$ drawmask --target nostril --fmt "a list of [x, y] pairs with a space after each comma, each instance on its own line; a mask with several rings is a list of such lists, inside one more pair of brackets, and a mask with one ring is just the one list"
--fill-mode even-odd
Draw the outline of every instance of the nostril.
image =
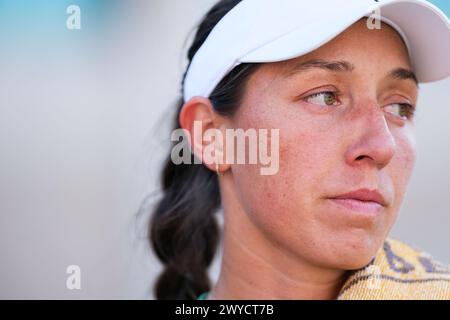
[[355, 159], [357, 160], [361, 160], [364, 159], [365, 156], [363, 155], [359, 156]]

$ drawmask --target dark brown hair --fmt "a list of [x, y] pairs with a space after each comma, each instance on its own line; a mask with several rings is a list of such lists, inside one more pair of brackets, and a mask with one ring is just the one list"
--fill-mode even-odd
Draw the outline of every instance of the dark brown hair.
[[[164, 265], [164, 269], [158, 277], [154, 287], [154, 294], [157, 299], [196, 299], [198, 295], [211, 289], [208, 269], [216, 253], [220, 238], [220, 232], [215, 213], [220, 208], [221, 202], [217, 175], [204, 165], [194, 164], [194, 156], [191, 154], [191, 164], [173, 164], [169, 153], [161, 175], [162, 189], [163, 193], [153, 212], [149, 227], [150, 235], [150, 242], [157, 256]], [[240, 104], [248, 78], [257, 68], [259, 64], [241, 64], [232, 70], [217, 86], [209, 97], [216, 112], [226, 116], [233, 115]], [[198, 27], [193, 43], [188, 51], [188, 67], [196, 53], [220, 19], [242, 0], [221, 0], [205, 15]], [[184, 102], [181, 97], [177, 103], [173, 129], [180, 128], [178, 117]], [[183, 91], [185, 72], [182, 79], [181, 91]]]

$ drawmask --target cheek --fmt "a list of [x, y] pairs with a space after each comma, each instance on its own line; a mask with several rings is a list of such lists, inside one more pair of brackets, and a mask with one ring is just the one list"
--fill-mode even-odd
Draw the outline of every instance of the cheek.
[[285, 248], [289, 248], [295, 252], [305, 254], [310, 251], [306, 249], [314, 243], [316, 235], [322, 234], [320, 226], [315, 221], [313, 200], [315, 183], [314, 162], [302, 163], [303, 156], [299, 149], [304, 145], [296, 143], [292, 145], [287, 141], [281, 142], [282, 133], [280, 129], [280, 161], [278, 174], [265, 176], [259, 174], [259, 166], [243, 165], [237, 165], [232, 170], [241, 204], [250, 220], [265, 234], [267, 238]]
[[305, 204], [310, 203], [324, 191], [320, 189], [336, 174], [337, 168], [341, 167], [343, 163], [343, 147], [340, 142], [343, 130], [335, 124], [334, 125], [325, 119], [317, 119], [304, 121], [301, 118], [300, 121], [294, 121], [290, 125], [286, 125], [283, 130], [283, 142], [280, 147], [280, 173], [290, 184], [291, 190], [296, 193], [295, 195], [297, 203], [300, 201]]
[[[280, 138], [279, 149], [279, 169], [277, 174], [270, 176], [262, 176], [259, 172], [260, 166], [243, 165], [237, 165], [233, 167], [234, 176], [241, 199], [247, 212], [268, 228], [281, 229], [305, 228], [313, 226], [308, 224], [308, 219], [314, 217], [311, 213], [314, 209], [315, 198], [320, 192], [320, 182], [326, 180], [341, 159], [338, 159], [338, 145], [331, 140], [328, 134], [322, 134], [327, 131], [321, 124], [314, 121], [302, 121], [288, 117], [280, 113], [272, 113], [270, 117], [265, 117], [265, 112], [259, 112], [253, 117], [240, 117], [239, 126], [244, 129], [252, 128], [279, 129]], [[301, 220], [302, 224], [297, 223]]]
[[397, 138], [397, 151], [392, 160], [389, 166], [388, 172], [394, 186], [395, 202], [395, 208], [400, 208], [406, 189], [414, 168], [416, 160], [416, 144], [414, 136], [411, 134], [405, 134]]

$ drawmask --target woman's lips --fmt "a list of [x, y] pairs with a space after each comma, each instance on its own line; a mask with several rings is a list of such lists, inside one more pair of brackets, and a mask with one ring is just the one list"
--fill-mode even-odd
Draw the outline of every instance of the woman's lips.
[[354, 199], [349, 198], [339, 199], [333, 198], [329, 200], [331, 200], [335, 203], [349, 210], [355, 211], [372, 214], [376, 214], [380, 212], [383, 207], [382, 205], [377, 202], [371, 201], [365, 201]]
[[329, 199], [342, 208], [356, 212], [368, 214], [371, 216], [375, 216], [381, 213], [382, 209], [388, 205], [387, 201], [385, 199], [378, 190], [359, 189], [354, 191], [343, 194], [329, 198]]

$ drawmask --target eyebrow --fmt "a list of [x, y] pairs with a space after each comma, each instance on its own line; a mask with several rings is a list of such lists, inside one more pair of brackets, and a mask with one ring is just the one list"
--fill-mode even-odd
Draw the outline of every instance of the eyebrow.
[[418, 80], [414, 72], [411, 70], [403, 68], [398, 68], [396, 69], [395, 69], [389, 73], [389, 77], [396, 79], [403, 80], [412, 80], [414, 83], [415, 81], [416, 87], [419, 83]]
[[[295, 74], [311, 70], [312, 69], [320, 69], [328, 71], [337, 72], [352, 72], [355, 68], [353, 64], [347, 61], [330, 61], [319, 59], [313, 59], [305, 62], [298, 63], [291, 69], [287, 72], [286, 76], [287, 78], [292, 76]], [[395, 79], [402, 80], [412, 80], [418, 86], [418, 79], [413, 71], [405, 68], [397, 68], [388, 73], [388, 77]]]
[[297, 73], [306, 71], [317, 68], [329, 71], [338, 72], [350, 72], [354, 70], [354, 66], [350, 62], [344, 61], [329, 61], [317, 59], [310, 60], [296, 64], [287, 74], [287, 78]]

